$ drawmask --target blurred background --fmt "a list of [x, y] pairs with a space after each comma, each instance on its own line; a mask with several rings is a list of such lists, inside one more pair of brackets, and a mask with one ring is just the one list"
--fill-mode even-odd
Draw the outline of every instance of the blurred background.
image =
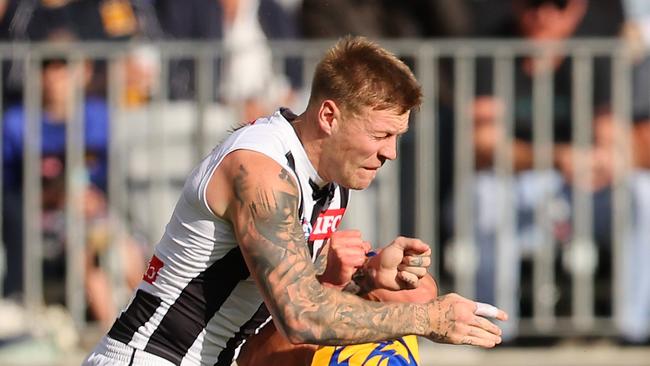
[[370, 189], [356, 193], [343, 225], [360, 229], [375, 246], [383, 246], [398, 234], [419, 237], [432, 245], [434, 260], [431, 270], [443, 293], [454, 292], [507, 309], [511, 319], [503, 324], [505, 344], [489, 351], [421, 342], [422, 365], [650, 365], [650, 52], [650, 2], [641, 0], [0, 0], [0, 83], [2, 243], [0, 253], [0, 365], [77, 365], [110, 325], [138, 283], [190, 169], [236, 126], [287, 105], [300, 114], [306, 105], [313, 70], [324, 50], [345, 34], [365, 35], [399, 55], [416, 72], [426, 99], [400, 143], [400, 158], [386, 166]]

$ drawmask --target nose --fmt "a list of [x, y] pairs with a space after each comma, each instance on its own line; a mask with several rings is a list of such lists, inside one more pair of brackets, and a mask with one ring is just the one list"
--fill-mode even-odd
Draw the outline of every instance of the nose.
[[379, 151], [380, 160], [381, 159], [395, 160], [397, 157], [397, 137], [398, 136], [394, 135], [389, 138], [385, 140], [385, 142]]

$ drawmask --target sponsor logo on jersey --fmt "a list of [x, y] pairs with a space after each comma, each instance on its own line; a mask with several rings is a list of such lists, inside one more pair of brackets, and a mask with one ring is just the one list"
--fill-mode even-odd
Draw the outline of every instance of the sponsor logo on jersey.
[[343, 215], [345, 211], [345, 208], [327, 210], [319, 215], [316, 220], [311, 229], [311, 232], [309, 238], [310, 241], [320, 240], [329, 238], [333, 232], [337, 229], [341, 222]]
[[151, 259], [148, 265], [148, 267], [146, 271], [143, 276], [143, 280], [151, 284], [155, 281], [158, 275], [159, 270], [164, 266], [164, 263], [158, 258], [154, 255]]

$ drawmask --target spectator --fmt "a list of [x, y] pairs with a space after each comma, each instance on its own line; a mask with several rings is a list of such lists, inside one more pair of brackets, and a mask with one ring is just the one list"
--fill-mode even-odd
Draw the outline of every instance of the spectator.
[[[65, 241], [62, 231], [65, 227], [63, 211], [65, 200], [64, 166], [66, 125], [70, 118], [69, 99], [71, 95], [73, 71], [80, 72], [86, 83], [90, 78], [92, 71], [90, 63], [83, 64], [83, 70], [74, 70], [62, 60], [51, 59], [44, 62], [42, 70], [42, 84], [43, 110], [41, 123], [42, 135], [42, 186], [43, 232], [45, 236], [45, 273], [48, 280], [54, 278], [56, 283], [46, 287], [46, 299], [57, 303], [63, 296], [61, 290], [63, 285]], [[85, 101], [84, 110], [85, 156], [89, 182], [85, 192], [84, 216], [87, 220], [88, 247], [86, 254], [86, 276], [87, 292], [91, 314], [106, 325], [113, 319], [116, 306], [106, 299], [110, 294], [108, 284], [96, 261], [107, 244], [98, 245], [101, 241], [97, 233], [107, 229], [107, 210], [104, 193], [106, 186], [107, 165], [108, 113], [105, 102], [95, 97], [88, 97]], [[22, 292], [23, 204], [22, 179], [25, 121], [25, 109], [21, 105], [9, 107], [4, 117], [3, 132], [3, 155], [4, 197], [3, 218], [4, 239], [8, 259], [8, 272], [4, 282], [6, 295], [18, 295]], [[144, 261], [140, 260], [140, 268], [135, 263], [143, 257], [139, 250], [130, 250], [128, 258], [133, 260], [127, 268], [127, 275], [134, 284], [133, 276], [139, 276], [142, 272]]]
[[[21, 42], [52, 40], [52, 35], [64, 29], [75, 38], [86, 40], [126, 40], [140, 33], [139, 19], [141, 14], [146, 14], [145, 9], [137, 13], [129, 0], [67, 0], [47, 1], [27, 0], [23, 1], [9, 0], [3, 0], [7, 5], [4, 18], [2, 14], [2, 8], [0, 4], [0, 39]], [[3, 81], [3, 102], [5, 106], [21, 103], [24, 74], [22, 60], [4, 60]], [[98, 62], [94, 67], [93, 79], [88, 88], [98, 93], [103, 92], [105, 83], [105, 75], [104, 64]]]
[[[511, 248], [507, 258], [512, 281], [519, 282], [520, 252], [534, 248], [538, 243], [540, 234], [532, 221], [540, 204], [549, 202], [548, 193], [555, 200], [555, 204], [568, 209], [556, 211], [563, 214], [549, 218], [555, 224], [555, 240], [567, 243], [571, 236], [570, 226], [570, 198], [576, 173], [573, 164], [575, 154], [584, 155], [593, 171], [593, 181], [589, 186], [579, 188], [593, 193], [596, 223], [608, 223], [608, 216], [603, 218], [603, 213], [608, 212], [609, 198], [607, 190], [612, 178], [611, 160], [603, 159], [608, 153], [597, 146], [578, 151], [572, 147], [573, 133], [573, 94], [572, 75], [575, 67], [573, 61], [561, 54], [546, 54], [544, 60], [525, 57], [515, 59], [513, 112], [514, 116], [514, 141], [511, 148], [515, 173], [514, 190], [516, 208], [517, 247]], [[475, 233], [479, 247], [480, 259], [477, 275], [477, 298], [481, 301], [494, 302], [495, 290], [495, 254], [499, 213], [496, 193], [504, 183], [491, 172], [495, 150], [502, 142], [500, 121], [504, 110], [504, 102], [495, 96], [491, 84], [492, 62], [479, 62], [477, 96], [474, 102], [474, 150], [477, 169], [481, 170], [476, 181], [476, 202]], [[512, 2], [515, 17], [498, 36], [517, 35], [529, 41], [560, 41], [575, 36], [584, 26], [590, 4], [583, 0], [517, 0]], [[553, 159], [558, 172], [544, 172], [532, 171], [534, 161], [532, 140], [533, 136], [533, 74], [543, 67], [550, 68], [553, 80], [552, 93]], [[609, 112], [609, 63], [595, 58], [593, 77], [593, 107], [596, 120]], [[608, 225], [595, 225], [594, 239], [603, 248], [609, 247], [610, 234]], [[509, 305], [502, 304], [514, 317], [510, 325], [515, 326], [519, 305], [515, 298]], [[514, 336], [514, 329], [506, 329], [506, 338]]]
[[363, 35], [369, 37], [382, 37], [384, 34], [384, 27], [385, 15], [380, 1], [370, 0], [353, 1], [339, 0], [330, 1], [326, 2], [317, 0], [304, 0], [301, 12], [301, 17], [302, 21], [301, 26], [303, 35], [308, 38], [332, 38], [341, 36], [346, 34], [359, 35]]
[[[623, 252], [621, 274], [614, 285], [622, 291], [622, 308], [616, 319], [617, 326], [625, 342], [636, 344], [647, 342], [650, 337], [650, 273], [647, 261], [650, 256], [650, 228], [647, 224], [650, 214], [650, 194], [649, 189], [650, 175], [650, 60], [647, 56], [634, 65], [632, 77], [632, 127], [626, 140], [631, 142], [632, 170], [622, 181], [626, 182], [632, 199], [631, 221], [622, 244]], [[598, 120], [597, 143], [610, 152], [610, 157], [615, 156], [614, 149], [620, 150], [621, 135], [624, 131], [619, 128], [621, 122], [611, 117]]]
[[[156, 0], [156, 7], [161, 26], [166, 37], [176, 39], [222, 40], [226, 51], [225, 57], [216, 66], [214, 84], [219, 85], [220, 99], [241, 108], [245, 119], [253, 119], [269, 112], [271, 105], [291, 105], [295, 100], [294, 90], [300, 87], [300, 68], [294, 59], [287, 62], [285, 75], [278, 76], [272, 72], [271, 50], [268, 45], [268, 39], [286, 39], [295, 38], [296, 32], [293, 18], [273, 0], [193, 0], [188, 3], [171, 0]], [[195, 84], [194, 65], [191, 60], [173, 60], [170, 65], [170, 74], [174, 76], [170, 81], [170, 98], [175, 99], [184, 99], [194, 97]]]
[[[308, 38], [327, 38], [338, 37], [348, 34], [387, 38], [401, 38], [466, 36], [474, 32], [477, 27], [473, 18], [473, 10], [477, 6], [474, 1], [442, 0], [433, 0], [398, 2], [387, 0], [376, 1], [372, 0], [352, 1], [337, 0], [324, 2], [316, 0], [304, 0], [301, 12], [301, 28], [304, 36]], [[497, 11], [504, 7], [492, 7], [492, 11]]]
[[291, 105], [293, 96], [291, 88], [286, 77], [278, 77], [272, 70], [272, 59], [271, 50], [267, 43], [267, 37], [260, 21], [259, 12], [264, 10], [268, 13], [273, 11], [277, 14], [283, 13], [277, 5], [270, 7], [272, 0], [221, 0], [224, 11], [223, 23], [225, 56], [221, 86], [221, 90], [225, 100], [243, 108], [243, 120], [252, 120], [268, 113], [277, 105]]

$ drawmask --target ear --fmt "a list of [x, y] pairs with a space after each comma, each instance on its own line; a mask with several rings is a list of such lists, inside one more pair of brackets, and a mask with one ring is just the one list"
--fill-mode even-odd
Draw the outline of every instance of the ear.
[[318, 122], [320, 128], [325, 134], [330, 135], [336, 130], [341, 114], [340, 110], [334, 101], [328, 99], [322, 101], [318, 113]]

